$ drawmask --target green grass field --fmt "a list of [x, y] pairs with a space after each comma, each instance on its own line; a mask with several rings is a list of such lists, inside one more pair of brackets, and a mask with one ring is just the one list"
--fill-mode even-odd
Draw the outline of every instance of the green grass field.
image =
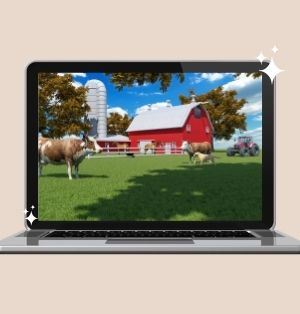
[[66, 173], [66, 165], [56, 166], [49, 165], [44, 168], [43, 175], [39, 180], [39, 220], [162, 220], [177, 221], [196, 220], [200, 221], [209, 220], [261, 220], [261, 157], [227, 157], [225, 152], [215, 152], [214, 155], [218, 157], [215, 165], [210, 164], [198, 165], [190, 164], [187, 156], [148, 156], [132, 158], [126, 157], [105, 157], [89, 159], [85, 159], [80, 166], [79, 173], [80, 179], [69, 180]]

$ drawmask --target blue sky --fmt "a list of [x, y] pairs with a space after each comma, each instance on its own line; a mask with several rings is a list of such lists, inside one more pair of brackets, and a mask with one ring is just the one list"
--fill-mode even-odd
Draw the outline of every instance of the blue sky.
[[[261, 120], [262, 115], [261, 102], [261, 78], [256, 80], [243, 74], [236, 79], [231, 73], [185, 73], [185, 79], [182, 84], [174, 77], [169, 88], [166, 92], [161, 92], [159, 83], [150, 84], [146, 84], [142, 86], [134, 86], [130, 88], [125, 87], [120, 93], [110, 82], [109, 77], [101, 73], [72, 73], [75, 86], [84, 85], [88, 80], [97, 79], [101, 81], [105, 84], [107, 91], [107, 96], [108, 112], [128, 113], [130, 117], [142, 112], [146, 109], [158, 109], [161, 107], [181, 105], [178, 97], [180, 94], [189, 95], [189, 90], [193, 89], [196, 94], [203, 94], [221, 85], [226, 90], [235, 89], [238, 93], [237, 98], [245, 98], [247, 102], [242, 110], [247, 116], [247, 130], [243, 135], [252, 135], [257, 143], [261, 146], [262, 123]], [[216, 148], [225, 148], [233, 144], [233, 138], [228, 141], [215, 141]], [[238, 130], [233, 137], [239, 134]]]

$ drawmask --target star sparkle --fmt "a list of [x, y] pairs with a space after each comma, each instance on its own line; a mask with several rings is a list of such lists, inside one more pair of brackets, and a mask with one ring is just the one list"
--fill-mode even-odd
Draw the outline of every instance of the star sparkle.
[[266, 58], [261, 51], [260, 53], [257, 57], [257, 59], [262, 65], [262, 63]]
[[24, 219], [28, 220], [31, 224], [32, 226], [33, 220], [34, 222], [37, 218], [33, 215], [32, 211], [29, 216]]
[[280, 72], [285, 71], [277, 67], [277, 66], [274, 61], [272, 57], [271, 60], [269, 64], [265, 69], [259, 71], [263, 72], [268, 75], [271, 80], [272, 83], [274, 79]]

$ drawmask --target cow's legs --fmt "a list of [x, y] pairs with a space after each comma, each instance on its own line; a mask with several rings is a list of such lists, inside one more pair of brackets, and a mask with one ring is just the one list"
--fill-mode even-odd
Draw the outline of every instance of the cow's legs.
[[79, 167], [79, 165], [75, 165], [74, 169], [75, 167], [75, 175], [78, 180], [79, 177], [78, 173]]
[[43, 167], [41, 163], [39, 163], [38, 166], [38, 175], [41, 176], [42, 174], [42, 167]]
[[72, 165], [71, 161], [67, 161], [67, 166], [69, 179], [72, 180]]
[[188, 152], [191, 164], [192, 163], [193, 163], [194, 158], [194, 154], [189, 152]]

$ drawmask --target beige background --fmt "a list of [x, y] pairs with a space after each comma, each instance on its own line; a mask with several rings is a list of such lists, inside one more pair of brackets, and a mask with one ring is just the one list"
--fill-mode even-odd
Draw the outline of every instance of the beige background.
[[[1, 114], [0, 125], [1, 143], [0, 166], [1, 201], [0, 238], [23, 228], [24, 150], [24, 113], [25, 65], [34, 60], [162, 60], [175, 60], [254, 59], [261, 50], [268, 56], [272, 56], [271, 49], [275, 43], [280, 49], [274, 59], [284, 71], [278, 78], [277, 93], [277, 227], [300, 239], [299, 172], [299, 138], [298, 133], [300, 109], [299, 98], [299, 30], [299, 11], [296, 6], [297, 1], [228, 1], [118, 1], [1, 1], [0, 10], [1, 57], [0, 62]], [[225, 313], [252, 313], [252, 311], [280, 313], [284, 311], [298, 314], [299, 304], [300, 256], [176, 256], [155, 255], [151, 256], [118, 255], [94, 256], [53, 256], [0, 256], [0, 309], [4, 312], [48, 313], [52, 312], [81, 313], [92, 310], [98, 313], [216, 313], [221, 311]]]

